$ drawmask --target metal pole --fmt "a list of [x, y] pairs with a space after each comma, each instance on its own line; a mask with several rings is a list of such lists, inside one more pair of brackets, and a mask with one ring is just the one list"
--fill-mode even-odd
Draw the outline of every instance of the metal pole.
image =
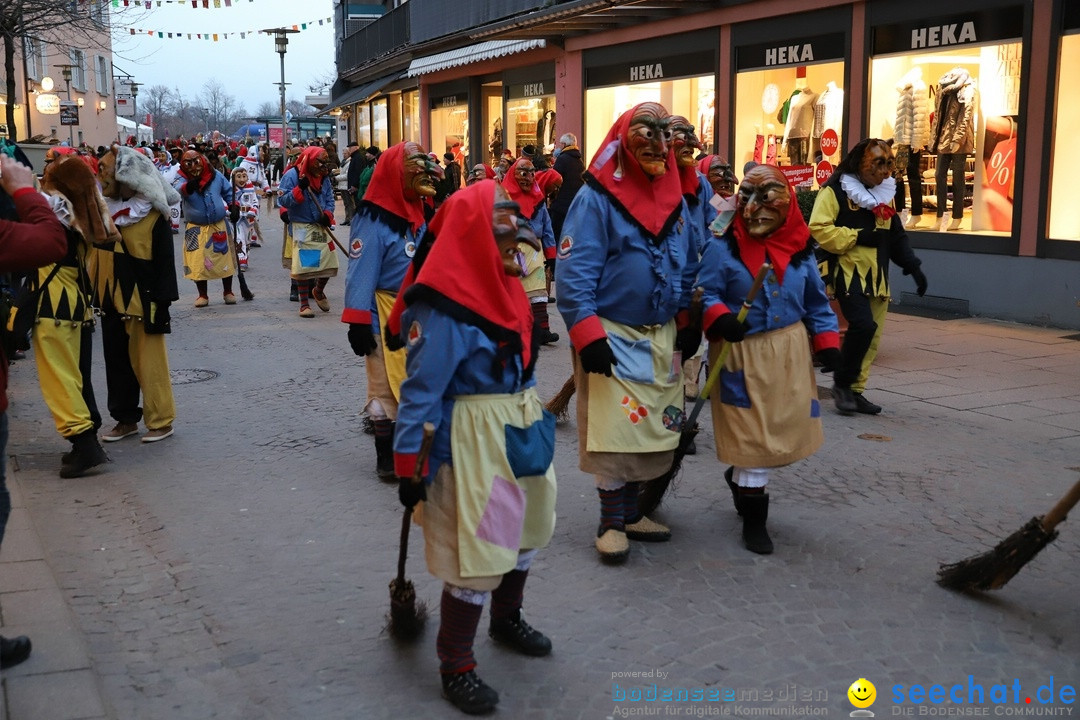
[[285, 49], [279, 53], [280, 57], [280, 71], [281, 75], [280, 90], [280, 112], [282, 120], [282, 141], [281, 139], [282, 164], [283, 170], [286, 166], [287, 161], [286, 154], [287, 127], [286, 110], [285, 69]]
[[[73, 135], [73, 126], [69, 124], [69, 147], [74, 148]], [[70, 103], [71, 99], [70, 84], [70, 79], [65, 79], [66, 85], [67, 99]]]

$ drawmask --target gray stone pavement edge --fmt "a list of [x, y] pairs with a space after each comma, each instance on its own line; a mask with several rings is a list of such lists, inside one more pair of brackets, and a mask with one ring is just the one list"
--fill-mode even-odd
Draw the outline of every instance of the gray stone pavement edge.
[[[476, 646], [480, 674], [501, 692], [500, 717], [607, 718], [634, 716], [840, 716], [852, 710], [845, 690], [862, 676], [878, 685], [877, 715], [974, 714], [980, 707], [916, 703], [918, 685], [1018, 686], [1022, 697], [987, 706], [987, 714], [1068, 713], [1060, 692], [1080, 681], [1080, 529], [1074, 520], [1003, 590], [974, 597], [947, 592], [933, 583], [937, 565], [981, 552], [1047, 509], [1080, 477], [1080, 343], [1070, 332], [980, 319], [936, 320], [891, 313], [867, 396], [886, 407], [882, 416], [840, 417], [823, 401], [827, 443], [815, 456], [775, 474], [769, 525], [778, 551], [765, 558], [744, 551], [708, 426], [657, 517], [674, 528], [669, 544], [637, 544], [624, 567], [601, 566], [592, 547], [598, 505], [589, 478], [577, 470], [574, 422], [558, 426], [559, 521], [552, 544], [539, 555], [526, 590], [526, 614], [555, 641], [554, 655], [538, 660], [511, 656], [487, 642], [483, 619]], [[176, 437], [148, 446], [129, 439], [106, 447], [114, 460], [103, 471], [74, 481], [56, 477], [65, 448], [40, 399], [32, 358], [12, 365], [8, 480], [15, 506], [0, 557], [0, 633], [31, 635], [35, 649], [28, 662], [0, 674], [0, 720], [73, 720], [87, 718], [332, 718], [461, 717], [439, 697], [433, 621], [415, 645], [397, 645], [383, 631], [401, 516], [394, 489], [373, 479], [374, 452], [357, 419], [364, 395], [363, 364], [349, 352], [339, 314], [343, 277], [330, 282], [331, 314], [300, 320], [277, 261], [281, 229], [268, 217], [266, 246], [253, 252], [253, 303], [194, 310], [191, 283], [183, 280], [169, 347], [179, 414]], [[566, 331], [552, 308], [559, 344], [543, 350], [538, 373], [541, 396], [552, 397], [568, 374]], [[437, 609], [439, 586], [423, 569], [421, 530], [415, 529], [407, 572], [424, 600]], [[663, 703], [649, 700], [650, 688], [699, 690], [705, 699]], [[95, 348], [95, 388], [106, 411], [100, 350]], [[1052, 684], [1056, 701], [1043, 706], [1041, 693]]]

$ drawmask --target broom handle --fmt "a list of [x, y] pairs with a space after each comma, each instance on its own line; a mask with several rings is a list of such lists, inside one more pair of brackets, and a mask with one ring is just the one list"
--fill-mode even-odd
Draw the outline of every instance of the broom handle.
[[1078, 481], [1062, 499], [1042, 518], [1041, 523], [1044, 531], [1048, 532], [1052, 531], [1054, 527], [1065, 519], [1069, 511], [1080, 502], [1080, 481]]
[[[434, 440], [435, 426], [430, 422], [425, 422], [423, 426], [423, 436], [411, 480], [414, 485], [422, 482], [423, 467], [428, 458]], [[413, 512], [413, 508], [405, 508], [403, 515], [400, 536], [397, 580], [399, 584], [405, 583], [405, 567], [407, 555], [409, 532]]]
[[[693, 407], [690, 417], [685, 426], [692, 427], [716, 383], [731, 347], [731, 343], [724, 342], [718, 355], [709, 371], [705, 385]], [[737, 318], [740, 322], [744, 321], [752, 305], [754, 299], [761, 288], [772, 266], [768, 263], [763, 263], [756, 274], [752, 285], [739, 311]]]

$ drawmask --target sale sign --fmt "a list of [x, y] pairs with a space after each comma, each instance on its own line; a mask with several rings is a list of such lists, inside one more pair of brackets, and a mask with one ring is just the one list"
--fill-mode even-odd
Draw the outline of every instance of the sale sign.
[[779, 168], [793, 187], [797, 188], [802, 185], [811, 186], [814, 176], [814, 167], [811, 165], [796, 165], [794, 166], [780, 166]]
[[839, 143], [838, 136], [835, 130], [827, 129], [821, 135], [819, 143], [820, 150], [825, 157], [830, 157], [834, 155], [838, 149]]
[[827, 161], [823, 161], [818, 162], [815, 168], [815, 179], [819, 187], [824, 185], [830, 178], [833, 172], [833, 166]]

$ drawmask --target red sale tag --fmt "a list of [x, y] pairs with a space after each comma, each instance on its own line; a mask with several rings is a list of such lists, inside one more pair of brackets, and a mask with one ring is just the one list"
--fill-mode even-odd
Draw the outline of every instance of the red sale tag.
[[837, 151], [839, 143], [837, 132], [831, 129], [827, 129], [822, 134], [820, 138], [820, 150], [825, 157], [831, 157]]
[[818, 185], [823, 186], [828, 180], [833, 172], [833, 166], [827, 161], [822, 160], [816, 165], [815, 172], [815, 178]]

